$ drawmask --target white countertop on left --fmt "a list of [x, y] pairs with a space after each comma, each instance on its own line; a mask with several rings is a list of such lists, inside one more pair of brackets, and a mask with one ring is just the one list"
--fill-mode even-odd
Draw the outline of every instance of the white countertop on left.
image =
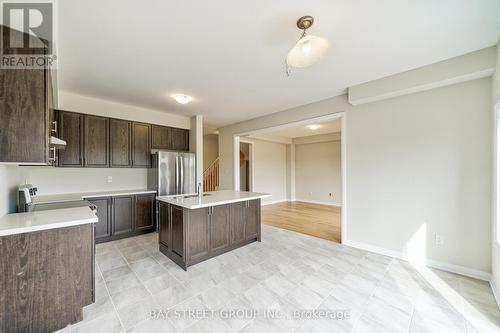
[[97, 223], [98, 219], [89, 207], [78, 207], [74, 208], [59, 209], [22, 213], [10, 214], [0, 217], [0, 236], [5, 236], [51, 229], [75, 226], [84, 224]]
[[32, 197], [33, 203], [38, 204], [58, 202], [76, 201], [81, 200], [88, 198], [106, 197], [113, 196], [128, 195], [145, 194], [156, 193], [156, 190], [140, 189], [136, 189], [134, 190], [117, 190], [94, 192], [72, 193], [59, 194], [47, 195], [36, 195]]

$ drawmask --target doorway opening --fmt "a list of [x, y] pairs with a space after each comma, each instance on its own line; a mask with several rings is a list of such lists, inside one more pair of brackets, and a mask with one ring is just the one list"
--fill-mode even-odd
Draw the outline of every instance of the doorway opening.
[[339, 113], [239, 134], [234, 136], [234, 152], [235, 190], [271, 193], [273, 197], [262, 200], [262, 223], [276, 227], [290, 230], [341, 243], [346, 240], [346, 199], [345, 148], [345, 113]]
[[247, 191], [249, 192], [253, 190], [252, 181], [252, 152], [253, 146], [251, 142], [240, 141], [239, 162], [240, 187], [240, 191]]

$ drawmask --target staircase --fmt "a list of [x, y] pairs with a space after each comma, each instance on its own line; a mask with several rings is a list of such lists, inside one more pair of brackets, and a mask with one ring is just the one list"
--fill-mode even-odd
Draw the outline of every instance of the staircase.
[[204, 171], [203, 176], [203, 190], [206, 192], [213, 191], [217, 191], [219, 187], [219, 158], [218, 158]]

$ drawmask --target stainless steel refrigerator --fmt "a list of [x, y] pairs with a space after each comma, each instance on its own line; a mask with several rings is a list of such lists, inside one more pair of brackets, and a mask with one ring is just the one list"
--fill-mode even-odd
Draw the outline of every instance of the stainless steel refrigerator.
[[148, 171], [148, 188], [156, 190], [159, 196], [163, 195], [192, 194], [196, 193], [196, 159], [194, 153], [190, 153], [166, 151], [157, 151], [152, 154], [152, 167]]

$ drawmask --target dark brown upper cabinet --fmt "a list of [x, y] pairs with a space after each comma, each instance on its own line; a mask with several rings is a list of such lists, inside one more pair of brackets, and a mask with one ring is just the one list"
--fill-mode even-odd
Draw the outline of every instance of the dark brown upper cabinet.
[[57, 111], [57, 121], [58, 127], [57, 133], [59, 138], [66, 141], [66, 148], [58, 151], [58, 166], [63, 167], [83, 167], [83, 128], [84, 124], [83, 119], [83, 115], [77, 113], [61, 111]]
[[152, 125], [152, 148], [155, 149], [171, 149], [171, 128], [169, 127], [156, 125]]
[[110, 167], [132, 167], [131, 140], [132, 128], [132, 124], [130, 121], [115, 119], [110, 119]]
[[181, 151], [189, 151], [189, 130], [169, 127], [157, 125], [152, 125], [152, 149], [161, 149]]
[[133, 122], [132, 127], [132, 159], [133, 167], [140, 168], [147, 168], [151, 166], [151, 125], [149, 124]]
[[109, 167], [109, 118], [90, 115], [84, 115], [84, 165], [87, 167]]
[[171, 133], [171, 148], [169, 149], [180, 151], [189, 151], [189, 130], [177, 128], [172, 128], [170, 129]]
[[[55, 151], [50, 145], [50, 137], [52, 128], [51, 117], [52, 107], [50, 72], [50, 67], [41, 69], [4, 69], [0, 70], [0, 162], [27, 164], [48, 165], [52, 164]], [[35, 43], [39, 44], [40, 40], [34, 36], [0, 25], [3, 35], [10, 35], [10, 42], [25, 45], [24, 40], [36, 39]], [[29, 54], [29, 49], [18, 49], [12, 53]]]
[[154, 228], [154, 205], [156, 194], [139, 194], [135, 196], [135, 230], [139, 230], [152, 229]]

